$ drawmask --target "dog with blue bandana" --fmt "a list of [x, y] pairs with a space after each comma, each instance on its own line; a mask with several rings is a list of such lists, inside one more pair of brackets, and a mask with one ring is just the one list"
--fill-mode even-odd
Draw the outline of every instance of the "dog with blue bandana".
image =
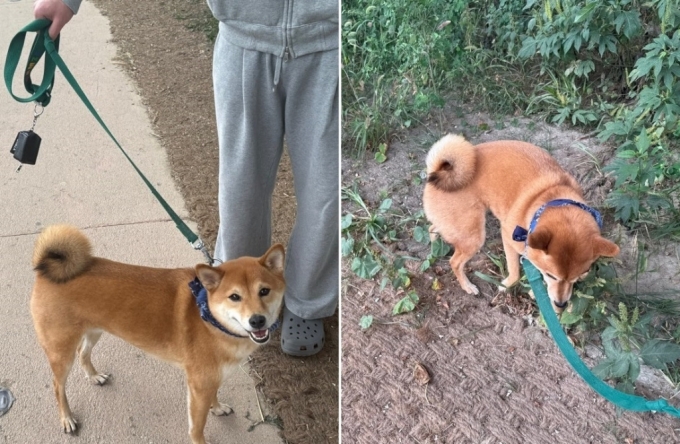
[[499, 219], [508, 272], [508, 276], [502, 281], [502, 290], [515, 284], [520, 279], [520, 256], [525, 256], [540, 270], [547, 285], [549, 295], [557, 312], [562, 312], [571, 296], [574, 283], [587, 275], [593, 262], [602, 256], [610, 258], [619, 254], [619, 246], [601, 235], [602, 219], [599, 213], [585, 203], [580, 186], [546, 151], [529, 143], [517, 141], [494, 141], [474, 146], [461, 136], [448, 134], [434, 144], [427, 155], [427, 178], [423, 198], [425, 214], [431, 224], [430, 233], [433, 239], [438, 235], [454, 247], [454, 253], [450, 260], [450, 265], [462, 288], [469, 294], [478, 294], [480, 290], [465, 276], [464, 266], [483, 246], [485, 239], [485, 223], [487, 209]]
[[193, 444], [204, 444], [204, 428], [209, 410], [215, 415], [227, 415], [233, 411], [229, 406], [218, 401], [217, 394], [225, 370], [237, 368], [253, 351], [270, 340], [270, 333], [277, 327], [285, 290], [284, 269], [284, 248], [279, 244], [274, 245], [261, 257], [243, 257], [226, 262], [216, 267], [200, 264], [192, 268], [162, 269], [125, 264], [93, 256], [88, 238], [74, 226], [58, 225], [47, 227], [39, 236], [34, 250], [33, 265], [36, 272], [36, 279], [31, 298], [30, 307], [38, 339], [44, 350], [54, 375], [53, 382], [63, 431], [70, 434], [76, 431], [77, 423], [69, 407], [65, 390], [66, 381], [76, 354], [88, 380], [101, 386], [109, 380], [110, 375], [96, 371], [91, 361], [91, 352], [103, 332], [108, 332], [157, 357], [184, 369], [187, 378], [189, 421], [189, 434]]

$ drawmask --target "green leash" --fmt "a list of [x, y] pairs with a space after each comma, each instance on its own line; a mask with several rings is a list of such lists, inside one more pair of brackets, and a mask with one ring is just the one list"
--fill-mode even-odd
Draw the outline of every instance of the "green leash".
[[680, 411], [671, 405], [664, 399], [652, 401], [642, 397], [623, 393], [611, 387], [595, 376], [580, 358], [569, 341], [562, 327], [552, 306], [541, 274], [529, 260], [524, 258], [522, 262], [525, 273], [528, 279], [545, 322], [561, 352], [577, 373], [599, 394], [609, 401], [622, 408], [633, 411], [644, 412], [650, 411], [661, 412], [680, 418]]
[[[34, 101], [44, 107], [49, 104], [54, 83], [56, 68], [58, 68], [88, 109], [120, 150], [168, 214], [182, 234], [195, 249], [202, 251], [208, 263], [212, 263], [213, 260], [203, 242], [176, 213], [139, 169], [104, 123], [58, 53], [59, 37], [53, 41], [48, 34], [48, 29], [51, 22], [45, 19], [40, 19], [32, 22], [23, 28], [12, 40], [9, 47], [4, 72], [5, 85], [14, 99], [20, 102], [25, 103]], [[27, 32], [33, 32], [37, 34], [30, 52], [24, 76], [24, 86], [30, 97], [20, 97], [14, 94], [12, 87], [12, 81], [16, 71], [24, 44], [25, 38]], [[32, 70], [46, 52], [43, 79], [40, 85], [33, 84], [30, 77]]]

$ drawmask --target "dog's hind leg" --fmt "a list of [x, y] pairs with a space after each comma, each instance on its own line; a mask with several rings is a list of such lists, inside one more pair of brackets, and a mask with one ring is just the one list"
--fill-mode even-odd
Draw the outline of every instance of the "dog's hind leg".
[[449, 261], [453, 271], [464, 291], [470, 294], [479, 294], [478, 287], [471, 283], [464, 272], [464, 268], [467, 262], [480, 250], [484, 243], [485, 237], [485, 210], [483, 209], [477, 213], [473, 213], [473, 211], [469, 211], [464, 215], [465, 219], [458, 222], [455, 232], [448, 235], [445, 239], [454, 246], [454, 253]]
[[111, 375], [97, 372], [91, 361], [91, 352], [93, 348], [102, 335], [102, 330], [90, 330], [85, 333], [78, 348], [78, 353], [81, 366], [85, 372], [89, 381], [94, 384], [99, 385], [104, 385], [109, 379]]
[[78, 344], [80, 339], [80, 334], [60, 337], [50, 337], [48, 341], [42, 343], [53, 373], [53, 383], [60, 416], [62, 430], [66, 433], [74, 433], [77, 429], [77, 423], [73, 416], [68, 403], [65, 390], [67, 378], [72, 366]]

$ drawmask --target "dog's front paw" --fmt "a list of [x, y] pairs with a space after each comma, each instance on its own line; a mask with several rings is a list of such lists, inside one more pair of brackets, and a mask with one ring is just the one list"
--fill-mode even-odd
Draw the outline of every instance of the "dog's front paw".
[[469, 294], [479, 295], [479, 291], [477, 286], [469, 282], [461, 285], [464, 291], [465, 291]]
[[63, 432], [71, 434], [76, 432], [77, 430], [78, 425], [75, 419], [74, 418], [69, 416], [70, 417], [63, 417], [61, 420], [61, 424]]
[[111, 376], [110, 374], [105, 374], [101, 373], [103, 374], [97, 374], [90, 376], [86, 377], [93, 385], [97, 385], [101, 386], [105, 384], [110, 380]]
[[498, 290], [503, 292], [505, 291], [516, 283], [517, 279], [511, 279], [509, 276], [501, 281], [501, 285], [499, 287], [498, 285]]
[[233, 409], [228, 405], [224, 403], [219, 403], [215, 406], [212, 406], [210, 410], [212, 414], [216, 415], [217, 416], [225, 416], [230, 414], [233, 413]]

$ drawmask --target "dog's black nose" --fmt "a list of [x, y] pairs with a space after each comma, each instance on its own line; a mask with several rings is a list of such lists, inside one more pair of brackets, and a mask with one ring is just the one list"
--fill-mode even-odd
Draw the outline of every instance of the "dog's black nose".
[[553, 301], [554, 305], [559, 308], [565, 308], [567, 306], [568, 302], [568, 301], [559, 302], [555, 301]]
[[265, 325], [266, 324], [266, 320], [265, 316], [259, 315], [254, 315], [249, 319], [249, 323], [251, 327], [258, 330], [262, 329]]

